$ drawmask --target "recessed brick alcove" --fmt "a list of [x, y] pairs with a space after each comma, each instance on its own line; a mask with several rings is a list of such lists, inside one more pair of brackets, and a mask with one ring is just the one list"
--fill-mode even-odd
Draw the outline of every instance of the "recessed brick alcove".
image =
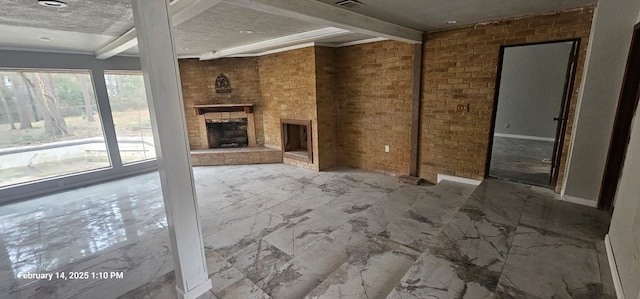
[[311, 120], [289, 119], [281, 119], [282, 137], [282, 149], [284, 157], [313, 164], [313, 145]]

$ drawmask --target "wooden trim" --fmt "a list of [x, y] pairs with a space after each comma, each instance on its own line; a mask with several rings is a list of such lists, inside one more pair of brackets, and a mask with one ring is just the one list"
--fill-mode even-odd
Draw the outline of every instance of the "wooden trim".
[[196, 115], [211, 113], [236, 112], [243, 112], [247, 114], [253, 113], [253, 104], [217, 104], [213, 105], [196, 105], [192, 106]]
[[200, 149], [207, 149], [209, 148], [208, 135], [206, 121], [206, 116], [204, 115], [199, 115], [197, 116], [200, 126], [200, 138], [201, 140], [200, 145]]
[[495, 124], [497, 116], [498, 102], [501, 80], [504, 61], [504, 53], [506, 46], [502, 45], [500, 48], [498, 66], [496, 75], [496, 79], [492, 112], [489, 134], [489, 140], [486, 160], [485, 165], [485, 173], [484, 177], [489, 178], [490, 169], [492, 152], [494, 140]]
[[248, 147], [256, 147], [257, 145], [256, 137], [255, 126], [254, 114], [250, 113], [252, 114], [246, 114], [247, 122]]
[[569, 39], [565, 39], [551, 40], [538, 42], [524, 43], [513, 44], [505, 45], [500, 46], [506, 48], [512, 47], [529, 46], [536, 45], [551, 44], [555, 43], [572, 42], [578, 41], [581, 39], [577, 38], [571, 38]]
[[631, 132], [631, 127], [634, 116], [637, 109], [640, 93], [640, 23], [635, 25], [628, 56], [622, 85], [612, 131], [608, 153], [602, 180], [598, 203], [598, 208], [612, 212], [618, 185], [622, 172], [624, 161], [625, 160]]
[[288, 152], [283, 152], [283, 158], [286, 158], [300, 161], [305, 162], [311, 164], [313, 164], [313, 160], [308, 156], [299, 155], [294, 153]]
[[556, 133], [556, 139], [552, 156], [552, 167], [550, 175], [549, 186], [555, 190], [559, 176], [564, 143], [572, 98], [579, 57], [580, 40], [576, 39], [573, 43], [571, 56], [568, 63], [565, 84], [565, 88], [563, 92], [563, 96]]
[[[280, 119], [281, 135], [281, 150], [283, 154], [283, 157], [292, 159], [313, 164], [313, 153], [312, 130], [312, 120], [290, 119], [285, 119]], [[286, 133], [285, 125], [298, 125], [306, 127], [307, 137], [307, 156], [304, 156], [285, 151], [285, 139]]]

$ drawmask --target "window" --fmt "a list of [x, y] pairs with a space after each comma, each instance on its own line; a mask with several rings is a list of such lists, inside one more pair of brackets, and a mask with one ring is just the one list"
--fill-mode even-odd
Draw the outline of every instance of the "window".
[[91, 77], [87, 71], [64, 71], [0, 70], [0, 165], [0, 188], [6, 186], [107, 167], [111, 165], [105, 142], [101, 121], [97, 109]]
[[115, 127], [120, 154], [123, 164], [128, 164], [156, 158], [148, 106], [144, 86], [143, 75], [139, 72], [107, 72], [105, 77], [113, 119]]

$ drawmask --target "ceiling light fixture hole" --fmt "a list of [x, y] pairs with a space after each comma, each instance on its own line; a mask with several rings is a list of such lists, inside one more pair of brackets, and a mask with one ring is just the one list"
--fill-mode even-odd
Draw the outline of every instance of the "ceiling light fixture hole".
[[254, 32], [251, 30], [240, 30], [239, 33], [244, 34], [251, 34]]
[[64, 2], [57, 0], [38, 0], [38, 4], [48, 7], [53, 7], [58, 8], [67, 7], [67, 4]]
[[458, 22], [457, 20], [450, 20], [445, 22], [447, 23], [445, 24], [452, 24], [450, 25], [455, 24], [459, 23]]

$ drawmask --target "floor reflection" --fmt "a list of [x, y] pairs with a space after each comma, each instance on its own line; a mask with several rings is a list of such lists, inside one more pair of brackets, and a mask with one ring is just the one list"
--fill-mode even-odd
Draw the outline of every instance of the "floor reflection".
[[[573, 292], [592, 282], [598, 285], [597, 295], [607, 294], [611, 279], [597, 279], [600, 260], [606, 261], [599, 243], [608, 225], [608, 214], [593, 209], [557, 201], [524, 185], [497, 180], [486, 180], [480, 187], [445, 181], [433, 186], [413, 186], [402, 183], [393, 177], [350, 169], [316, 172], [282, 164], [194, 168], [201, 228], [210, 277], [214, 282], [209, 298], [301, 298], [305, 296], [338, 297], [336, 290], [345, 290], [354, 296], [382, 298], [393, 290], [402, 297], [407, 292], [422, 298], [432, 296], [421, 292], [436, 292], [441, 299], [469, 289], [468, 297], [484, 298], [483, 293], [499, 292], [509, 298], [517, 289], [509, 282], [524, 274], [523, 280], [550, 282], [522, 288], [534, 297], [558, 286], [564, 274], [576, 283], [566, 290]], [[0, 298], [176, 298], [173, 263], [158, 173], [152, 173], [0, 207]], [[17, 278], [17, 274], [26, 272], [39, 273], [55, 271], [76, 272], [122, 272], [125, 279], [102, 279], [38, 281]], [[580, 245], [584, 250], [557, 250], [548, 243], [558, 241]], [[567, 271], [534, 271], [538, 265], [564, 267]], [[589, 271], [575, 271], [574, 260], [586, 260]], [[513, 249], [531, 242], [536, 250], [511, 253]], [[449, 277], [450, 286], [431, 288], [430, 278], [440, 285], [443, 277]], [[480, 289], [470, 277], [488, 278]], [[523, 258], [534, 254], [541, 258]], [[596, 298], [590, 292], [583, 297]]]
[[39, 273], [59, 271], [79, 262], [135, 241], [145, 234], [161, 232], [166, 228], [166, 221], [157, 172], [127, 179], [126, 188], [119, 181], [38, 198], [31, 201], [12, 204], [0, 207], [0, 253], [6, 252], [6, 258], [0, 261], [4, 268], [9, 264], [14, 277], [21, 273]]

